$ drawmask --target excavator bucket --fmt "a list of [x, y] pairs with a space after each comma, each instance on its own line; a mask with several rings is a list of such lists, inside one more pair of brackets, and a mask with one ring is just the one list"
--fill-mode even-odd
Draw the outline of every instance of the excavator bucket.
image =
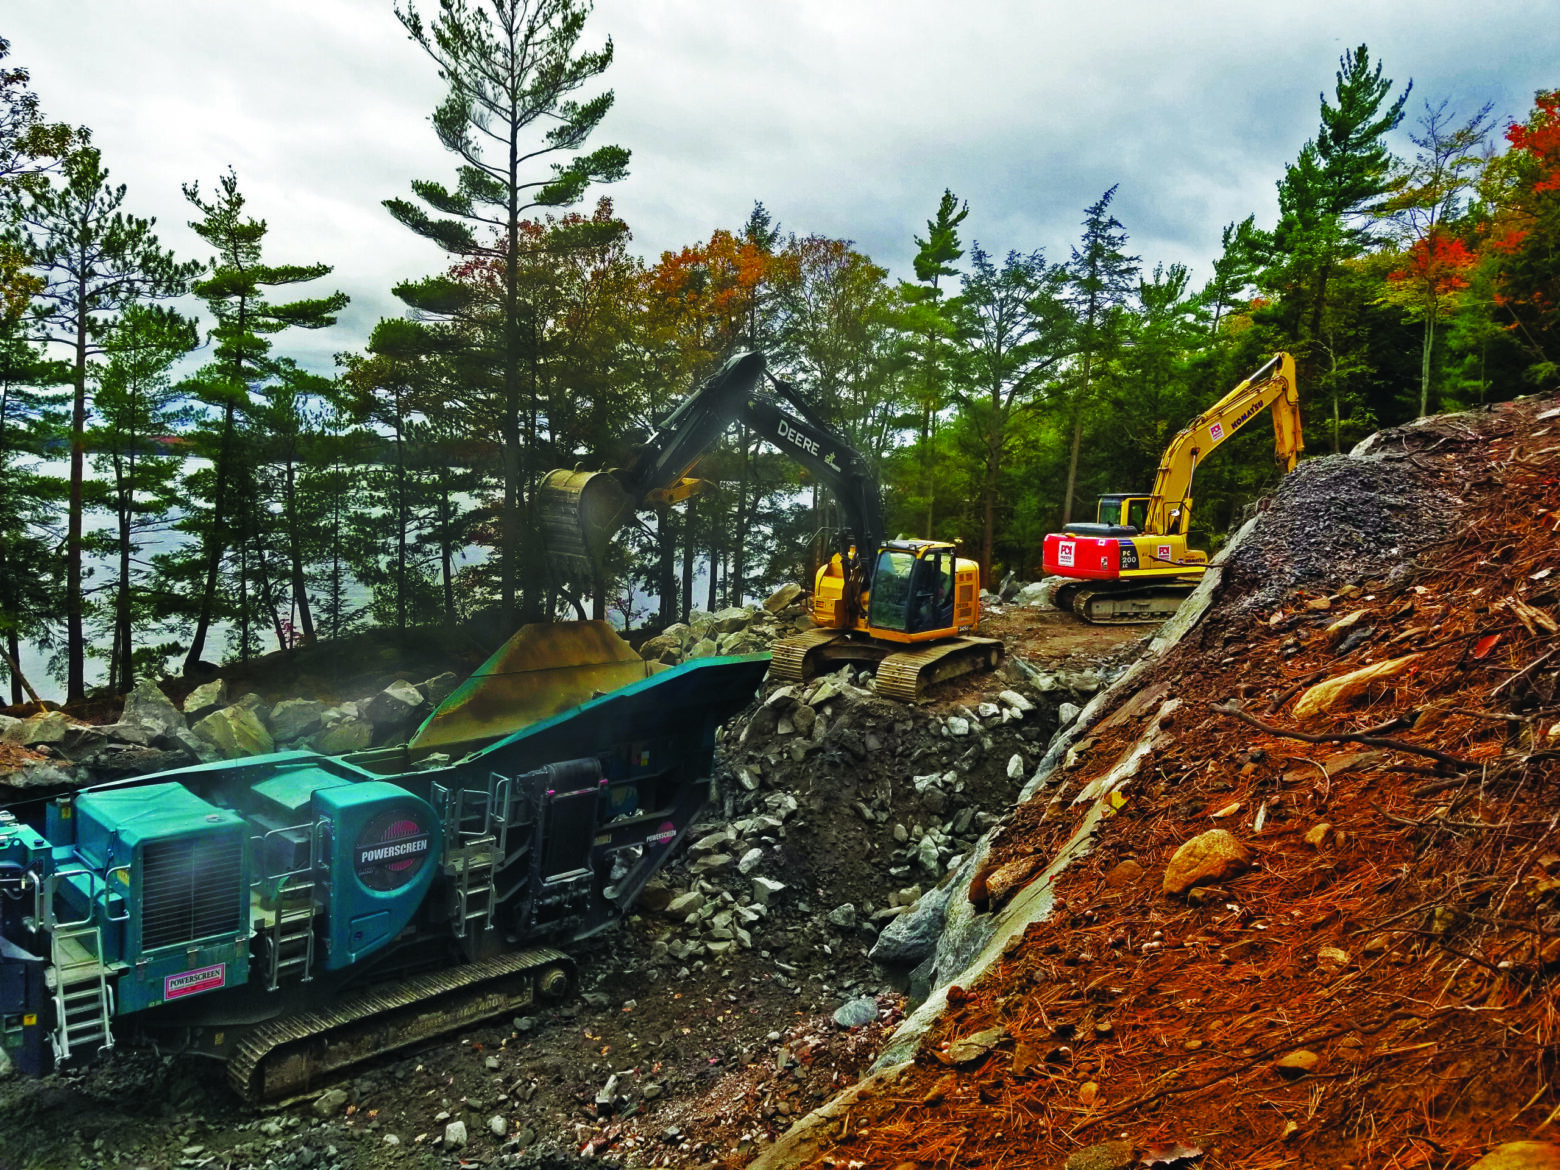
[[476, 743], [507, 735], [666, 669], [662, 664], [645, 661], [603, 620], [526, 625], [435, 710], [410, 742], [409, 751], [416, 753]]
[[573, 471], [558, 469], [547, 473], [539, 487], [538, 505], [549, 568], [555, 577], [572, 576], [589, 577], [599, 564], [613, 534], [634, 504], [611, 473], [603, 472]]

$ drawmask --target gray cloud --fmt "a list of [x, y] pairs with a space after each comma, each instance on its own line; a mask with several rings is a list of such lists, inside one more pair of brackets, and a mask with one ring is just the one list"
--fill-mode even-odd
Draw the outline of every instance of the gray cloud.
[[[921, 0], [793, 0], [774, 4], [695, 3], [690, 0], [600, 0], [587, 38], [613, 37], [617, 61], [605, 79], [618, 103], [597, 137], [634, 151], [631, 179], [608, 189], [647, 259], [742, 223], [757, 198], [791, 231], [848, 237], [899, 276], [908, 274], [913, 242], [946, 185], [971, 203], [965, 234], [995, 252], [1039, 248], [1063, 260], [1086, 205], [1119, 182], [1116, 211], [1146, 263], [1182, 261], [1205, 273], [1224, 224], [1252, 213], [1271, 223], [1276, 179], [1316, 126], [1318, 93], [1331, 88], [1339, 54], [1363, 40], [1400, 84], [1413, 77], [1416, 95], [1469, 109], [1490, 100], [1503, 117], [1523, 115], [1536, 88], [1560, 85], [1560, 20], [1554, 3], [1423, 4], [1403, 0], [1177, 4], [1129, 0], [1086, 7], [1045, 0], [985, 0], [960, 7]], [[446, 178], [453, 169], [426, 122], [443, 90], [432, 65], [404, 35], [387, 0], [273, 0], [246, 5], [190, 0], [111, 4], [58, 0], [11, 6], [4, 29], [51, 117], [89, 125], [133, 211], [157, 216], [164, 240], [184, 255], [203, 256], [179, 184], [199, 180], [206, 189], [231, 164], [255, 213], [269, 221], [274, 259], [327, 262], [354, 304], [335, 331], [284, 341], [286, 351], [315, 366], [362, 342], [376, 318], [401, 311], [390, 285], [444, 267], [446, 257], [393, 222], [379, 205], [417, 177]]]

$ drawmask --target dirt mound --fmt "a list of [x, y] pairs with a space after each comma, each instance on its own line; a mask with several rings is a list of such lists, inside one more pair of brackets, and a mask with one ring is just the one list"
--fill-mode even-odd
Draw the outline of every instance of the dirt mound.
[[1276, 489], [1262, 522], [1230, 557], [1225, 577], [1226, 596], [1236, 597], [1228, 617], [1270, 611], [1297, 587], [1329, 592], [1341, 585], [1377, 576], [1398, 580], [1407, 571], [1409, 550], [1440, 538], [1456, 514], [1460, 501], [1412, 462], [1336, 455], [1301, 463]]

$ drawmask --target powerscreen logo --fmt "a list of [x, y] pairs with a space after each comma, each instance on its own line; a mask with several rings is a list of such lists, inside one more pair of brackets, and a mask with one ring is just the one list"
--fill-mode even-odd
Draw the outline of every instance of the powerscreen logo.
[[164, 979], [164, 1000], [171, 1000], [209, 990], [219, 988], [225, 985], [225, 963], [172, 975]]
[[370, 889], [384, 891], [397, 889], [411, 882], [426, 863], [431, 850], [431, 835], [414, 810], [392, 809], [380, 813], [370, 820], [358, 835], [353, 846], [354, 874]]

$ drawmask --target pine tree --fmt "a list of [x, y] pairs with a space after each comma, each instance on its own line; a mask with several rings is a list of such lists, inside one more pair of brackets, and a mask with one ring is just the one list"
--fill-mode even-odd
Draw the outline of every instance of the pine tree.
[[156, 221], [123, 214], [124, 186], [112, 187], [97, 150], [86, 148], [68, 156], [60, 166], [60, 184], [30, 192], [20, 215], [26, 234], [27, 261], [44, 283], [33, 308], [33, 321], [40, 335], [70, 348], [73, 389], [65, 596], [67, 699], [73, 701], [85, 697], [85, 661], [83, 569], [83, 538], [88, 362], [101, 351], [104, 332], [115, 317], [137, 302], [170, 298], [183, 293], [200, 265], [178, 262], [160, 244], [152, 229]]
[[[10, 53], [9, 41], [0, 36], [0, 224], [6, 224], [14, 217], [22, 195], [44, 192], [48, 178], [72, 152], [90, 145], [89, 130], [43, 120], [38, 96], [29, 89], [30, 74], [26, 68], [5, 62]], [[0, 233], [0, 318], [19, 318], [43, 286], [39, 278], [28, 270], [27, 250], [17, 238]]]
[[898, 291], [905, 306], [901, 327], [911, 339], [919, 375], [919, 430], [926, 512], [924, 536], [933, 537], [936, 514], [936, 429], [947, 391], [948, 343], [953, 334], [943, 299], [942, 280], [960, 275], [953, 265], [964, 254], [957, 230], [969, 214], [968, 204], [945, 188], [935, 216], [927, 222], [927, 237], [913, 237], [919, 249], [913, 261], [916, 283], [902, 282]]
[[195, 323], [177, 315], [132, 305], [104, 338], [105, 361], [98, 374], [94, 404], [100, 421], [92, 430], [93, 460], [115, 521], [112, 536], [117, 573], [106, 624], [110, 632], [108, 684], [115, 693], [126, 693], [134, 686], [136, 657], [133, 638], [134, 620], [148, 609], [136, 590], [138, 538], [169, 525], [170, 513], [183, 501], [179, 476], [183, 454], [159, 451], [160, 440], [179, 428], [183, 420], [169, 372], [171, 365], [199, 343]]
[[999, 268], [977, 241], [971, 248], [971, 268], [952, 314], [967, 357], [963, 365], [968, 388], [954, 391], [965, 423], [978, 438], [977, 460], [981, 470], [978, 492], [981, 580], [992, 581], [1000, 483], [1015, 436], [1017, 416], [1033, 406], [1044, 377], [1067, 355], [1070, 329], [1061, 295], [1068, 275], [1061, 267], [1048, 264], [1042, 252], [1009, 253]]
[[1384, 137], [1399, 125], [1412, 82], [1389, 103], [1393, 80], [1382, 77], [1382, 64], [1372, 64], [1367, 46], [1344, 53], [1335, 80], [1335, 106], [1320, 94], [1321, 127], [1316, 137], [1307, 142], [1278, 185], [1280, 217], [1273, 236], [1272, 262], [1264, 278], [1270, 287], [1285, 289], [1286, 327], [1294, 345], [1309, 349], [1321, 338], [1329, 284], [1340, 263], [1364, 250], [1370, 242], [1374, 219], [1388, 186], [1393, 161]]
[[62, 604], [59, 564], [47, 526], [53, 507], [51, 485], [24, 461], [22, 452], [35, 447], [44, 434], [64, 425], [49, 387], [68, 381], [69, 370], [60, 363], [47, 360], [40, 347], [26, 338], [20, 320], [0, 318], [0, 632], [4, 638], [4, 653], [0, 655], [0, 673], [9, 678], [12, 704], [22, 703], [24, 692], [35, 698], [19, 669], [20, 645], [24, 636], [44, 648], [52, 647]]
[[[205, 437], [212, 466], [205, 510], [191, 513], [185, 527], [199, 536], [199, 603], [184, 669], [191, 672], [204, 654], [205, 642], [218, 605], [218, 578], [224, 559], [246, 523], [248, 497], [239, 492], [240, 426], [252, 393], [264, 394], [265, 385], [280, 378], [281, 365], [271, 355], [271, 337], [289, 328], [319, 329], [333, 325], [349, 298], [340, 292], [276, 305], [266, 300], [266, 290], [314, 281], [332, 271], [330, 265], [270, 265], [262, 258], [267, 222], [248, 217], [235, 173], [221, 177], [214, 197], [203, 200], [197, 183], [184, 187], [185, 197], [202, 215], [190, 225], [217, 253], [206, 266], [208, 275], [192, 287], [215, 317], [213, 360], [190, 385], [201, 402], [216, 413], [216, 434]], [[302, 591], [301, 577], [293, 575], [294, 605], [307, 614], [307, 598]]]
[[[585, 142], [613, 106], [611, 90], [581, 101], [572, 96], [608, 69], [614, 54], [610, 38], [601, 49], [576, 52], [591, 5], [573, 0], [440, 0], [440, 16], [428, 23], [411, 3], [395, 12], [408, 32], [436, 63], [449, 92], [431, 120], [442, 145], [461, 159], [456, 186], [416, 180], [412, 191], [437, 217], [409, 200], [389, 199], [384, 205], [399, 222], [458, 257], [490, 265], [501, 285], [490, 355], [503, 395], [497, 434], [504, 454], [504, 509], [500, 551], [501, 621], [506, 630], [514, 627], [518, 586], [524, 584], [526, 610], [540, 610], [541, 562], [533, 553], [521, 565], [519, 551], [539, 548], [529, 507], [540, 469], [535, 458], [539, 356], [530, 344], [539, 324], [536, 311], [526, 303], [522, 281], [523, 221], [528, 211], [578, 203], [591, 183], [616, 181], [626, 176], [629, 151], [608, 145], [581, 154]], [[408, 282], [394, 291], [415, 308], [435, 315], [460, 311], [445, 283]], [[562, 155], [543, 172], [539, 165]]]
[[1141, 260], [1122, 251], [1128, 237], [1120, 222], [1108, 211], [1118, 186], [1112, 185], [1097, 202], [1086, 209], [1082, 242], [1072, 250], [1068, 271], [1070, 285], [1067, 296], [1075, 316], [1075, 353], [1079, 361], [1078, 383], [1070, 397], [1071, 444], [1062, 519], [1064, 525], [1071, 520], [1085, 417], [1089, 407], [1097, 368], [1116, 335], [1123, 305], [1135, 287]]

